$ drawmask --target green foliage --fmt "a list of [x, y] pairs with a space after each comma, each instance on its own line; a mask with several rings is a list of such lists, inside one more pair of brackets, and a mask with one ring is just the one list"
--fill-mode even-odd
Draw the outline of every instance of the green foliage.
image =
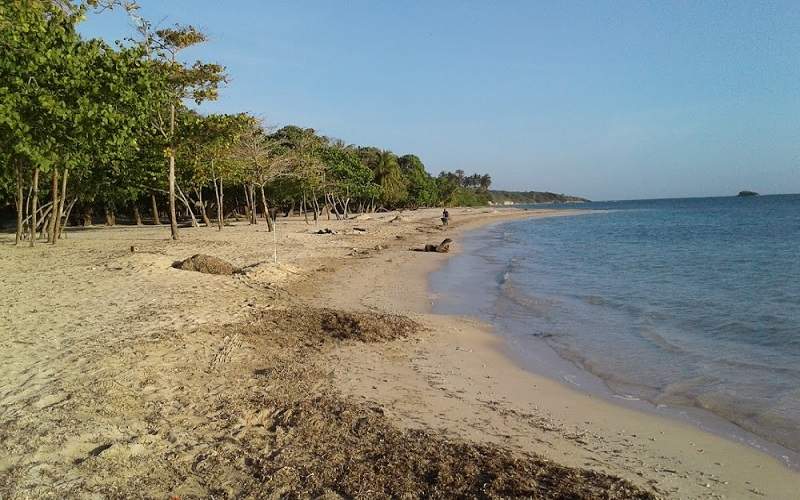
[[[463, 171], [445, 172], [435, 179], [416, 155], [397, 156], [393, 152], [373, 147], [356, 147], [318, 135], [314, 129], [289, 126], [270, 132], [250, 114], [214, 114], [205, 116], [186, 108], [186, 103], [216, 99], [219, 88], [226, 80], [223, 66], [202, 62], [185, 63], [178, 59], [182, 49], [207, 41], [204, 33], [189, 25], [156, 30], [136, 13], [138, 8], [132, 0], [85, 0], [81, 3], [40, 0], [7, 0], [0, 3], [0, 206], [13, 202], [17, 186], [16, 165], [22, 166], [25, 184], [35, 168], [45, 175], [54, 168], [61, 172], [69, 170], [69, 198], [78, 198], [83, 205], [129, 206], [150, 192], [166, 190], [166, 158], [175, 157], [177, 184], [198, 194], [221, 178], [227, 185], [263, 186], [273, 202], [290, 205], [304, 198], [345, 208], [350, 204], [391, 208], [486, 204], [491, 180], [488, 175], [465, 175]], [[110, 45], [99, 39], [82, 39], [75, 26], [92, 9], [124, 8], [138, 26], [141, 42]], [[47, 182], [40, 186], [43, 197], [50, 191]]]
[[549, 192], [531, 191], [522, 192], [516, 191], [505, 191], [491, 190], [489, 193], [493, 202], [498, 204], [502, 204], [506, 202], [511, 202], [515, 204], [555, 203], [569, 203], [585, 202], [590, 201], [584, 198]]
[[407, 189], [408, 195], [407, 202], [410, 206], [415, 207], [436, 206], [439, 201], [439, 193], [435, 179], [426, 171], [423, 162], [415, 155], [404, 155], [398, 159], [398, 163], [401, 170], [403, 179]]
[[375, 182], [381, 186], [381, 200], [385, 205], [392, 206], [402, 205], [408, 194], [398, 161], [397, 156], [392, 152], [383, 150], [378, 152], [373, 158], [373, 162], [372, 168]]
[[181, 176], [188, 184], [197, 187], [204, 186], [214, 178], [222, 176], [231, 179], [239, 178], [246, 167], [233, 156], [233, 151], [241, 139], [254, 125], [254, 119], [246, 114], [213, 114], [204, 116], [183, 108], [178, 114], [180, 130], [178, 156], [182, 163]]
[[148, 126], [146, 118], [157, 103], [155, 97], [166, 82], [157, 70], [145, 57], [145, 51], [140, 47], [119, 47], [115, 50], [100, 40], [84, 40], [76, 33], [75, 24], [82, 17], [83, 9], [67, 12], [47, 2], [14, 1], [0, 7], [0, 31], [5, 42], [0, 59], [0, 81], [7, 82], [0, 89], [0, 137], [8, 147], [10, 155], [45, 172], [53, 167], [86, 173], [91, 166], [106, 167], [130, 155], [138, 148], [137, 139]]
[[342, 147], [336, 144], [325, 147], [320, 153], [325, 166], [326, 182], [326, 190], [341, 197], [352, 198], [367, 200], [380, 195], [380, 185], [374, 182], [373, 172], [361, 161], [356, 151], [351, 148]]
[[448, 206], [478, 206], [487, 205], [490, 200], [488, 189], [491, 183], [491, 177], [487, 174], [483, 175], [475, 174], [467, 177], [462, 169], [454, 172], [441, 172], [436, 180], [441, 203]]

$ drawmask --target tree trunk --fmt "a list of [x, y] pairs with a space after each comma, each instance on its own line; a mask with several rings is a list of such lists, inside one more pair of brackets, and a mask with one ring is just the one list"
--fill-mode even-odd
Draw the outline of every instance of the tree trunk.
[[78, 199], [77, 197], [72, 200], [67, 208], [63, 218], [64, 219], [62, 225], [61, 223], [58, 232], [58, 236], [60, 239], [63, 233], [63, 236], [66, 240], [66, 233], [63, 232], [67, 224], [68, 220], [69, 220], [70, 214], [75, 203], [76, 203]]
[[199, 227], [199, 225], [189, 203], [190, 200], [188, 198], [177, 183], [175, 185], [181, 200], [184, 204], [188, 215], [190, 216], [191, 220], [192, 227]]
[[252, 208], [252, 223], [256, 226], [258, 223], [258, 209], [257, 198], [255, 188], [255, 184], [250, 184], [250, 196]]
[[[217, 179], [215, 177], [213, 180], [217, 205], [217, 212], [218, 230], [221, 231], [224, 225], [224, 209], [223, 204], [224, 198], [222, 178]], [[212, 162], [212, 169], [213, 167], [213, 160]]]
[[263, 209], [267, 223], [268, 227], [268, 231], [271, 232], [274, 230], [274, 223], [266, 198], [263, 185], [261, 185], [260, 188], [261, 197]]
[[256, 185], [251, 183], [248, 188], [250, 191], [250, 224], [258, 224], [258, 204], [256, 201]]
[[28, 194], [25, 201], [25, 211], [24, 215], [25, 217], [23, 221], [23, 237], [27, 237], [29, 230], [30, 206], [32, 201], [32, 197], [33, 187], [31, 183], [28, 190]]
[[49, 243], [49, 235], [51, 216], [51, 210], [48, 208], [46, 212], [42, 216], [40, 224], [41, 228], [36, 229], [40, 231], [39, 235], [39, 239], [46, 239], [45, 241]]
[[47, 242], [55, 244], [56, 228], [57, 222], [55, 217], [56, 213], [55, 207], [57, 207], [59, 202], [58, 197], [58, 170], [54, 166], [51, 175], [51, 203], [54, 210], [47, 226]]
[[160, 221], [158, 207], [155, 193], [151, 191], [151, 207], [153, 222], [154, 225], [160, 225], [161, 223]]
[[203, 220], [206, 227], [210, 227], [210, 221], [208, 217], [206, 209], [205, 204], [202, 197], [202, 188], [198, 189], [194, 188], [196, 194], [200, 205], [201, 215]]
[[174, 241], [178, 239], [178, 234], [176, 210], [175, 196], [175, 166], [174, 155], [170, 152], [169, 161], [169, 210], [171, 237]]
[[172, 240], [178, 240], [178, 234], [175, 197], [175, 158], [174, 154], [175, 110], [175, 104], [171, 102], [170, 109], [170, 138], [169, 161], [169, 171], [168, 175], [169, 193], [169, 204], [171, 235]]
[[23, 233], [22, 234], [23, 226], [23, 213], [24, 197], [22, 173], [22, 168], [18, 160], [16, 166], [16, 171], [17, 195], [16, 199], [17, 217], [15, 244], [19, 245], [22, 239]]
[[252, 225], [252, 216], [249, 191], [249, 187], [247, 184], [243, 184], [243, 189], [245, 196], [245, 217], [250, 225]]
[[333, 194], [329, 194], [328, 197], [328, 202], [332, 209], [336, 217], [336, 221], [341, 219], [340, 214], [336, 205], [336, 202]]
[[31, 229], [30, 246], [33, 247], [35, 243], [36, 235], [37, 219], [38, 191], [39, 173], [39, 169], [35, 168], [33, 173], [32, 186], [33, 192], [32, 207], [31, 218], [32, 216]]
[[69, 169], [65, 168], [62, 178], [62, 185], [59, 204], [56, 212], [55, 237], [53, 244], [55, 244], [57, 240], [61, 238], [62, 228], [65, 226], [61, 224], [61, 219], [64, 212], [64, 207], [66, 196], [67, 182]]
[[82, 219], [83, 219], [83, 226], [85, 227], [89, 227], [93, 225], [92, 214], [92, 212], [91, 207], [85, 206], [87, 207], [84, 207]]
[[305, 222], [308, 226], [309, 223], [307, 211], [306, 196], [306, 194], [304, 190], [303, 192], [303, 198], [301, 204], [301, 210], [303, 214]]
[[143, 225], [141, 216], [138, 205], [134, 202], [133, 207], [132, 205], [133, 217], [136, 225], [139, 226]]

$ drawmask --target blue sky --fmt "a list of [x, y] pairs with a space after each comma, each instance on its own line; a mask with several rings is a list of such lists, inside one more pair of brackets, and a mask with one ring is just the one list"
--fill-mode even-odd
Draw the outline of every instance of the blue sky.
[[[747, 188], [764, 193], [800, 192], [800, 2], [727, 1], [681, 2], [388, 1], [280, 1], [140, 0], [143, 16], [165, 26], [178, 23], [200, 26], [211, 36], [211, 42], [185, 52], [185, 58], [225, 64], [231, 80], [218, 101], [201, 106], [205, 112], [252, 112], [274, 125], [298, 124], [353, 143], [418, 154], [431, 172], [456, 169], [491, 173], [495, 189], [546, 190], [576, 194], [599, 200], [683, 196], [730, 195]], [[122, 13], [106, 13], [88, 18], [81, 28], [86, 35], [115, 39], [131, 34], [130, 23]]]

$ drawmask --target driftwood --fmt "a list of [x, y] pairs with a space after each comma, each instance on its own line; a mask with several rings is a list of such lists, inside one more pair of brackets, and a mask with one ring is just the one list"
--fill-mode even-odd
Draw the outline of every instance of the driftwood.
[[427, 244], [422, 248], [417, 248], [411, 250], [415, 251], [430, 252], [444, 253], [448, 253], [452, 242], [451, 238], [446, 238], [438, 245], [431, 244]]

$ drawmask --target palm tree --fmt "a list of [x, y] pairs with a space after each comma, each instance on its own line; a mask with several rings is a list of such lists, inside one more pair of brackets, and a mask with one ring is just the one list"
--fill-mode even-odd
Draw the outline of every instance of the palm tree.
[[381, 187], [383, 192], [382, 199], [385, 203], [391, 205], [401, 201], [406, 197], [406, 188], [399, 165], [397, 156], [393, 153], [386, 150], [381, 150], [377, 156], [373, 170], [375, 180]]

